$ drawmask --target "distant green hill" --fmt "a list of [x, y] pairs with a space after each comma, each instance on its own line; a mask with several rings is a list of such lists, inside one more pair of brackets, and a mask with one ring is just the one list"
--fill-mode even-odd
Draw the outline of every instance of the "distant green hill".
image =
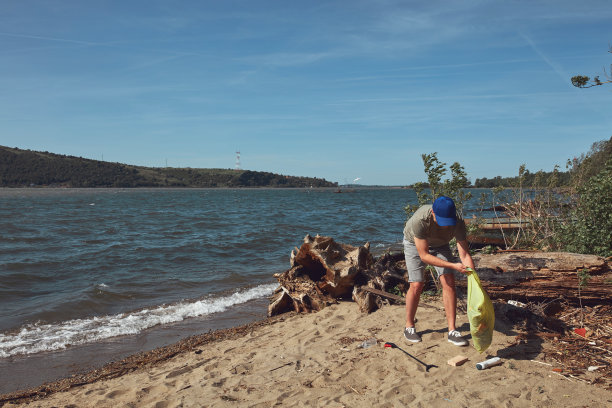
[[144, 167], [86, 159], [77, 157], [0, 146], [0, 187], [32, 187], [37, 186], [60, 187], [312, 187], [336, 187], [338, 183], [333, 183], [319, 178], [287, 176], [266, 172], [243, 170], [219, 169], [167, 168]]

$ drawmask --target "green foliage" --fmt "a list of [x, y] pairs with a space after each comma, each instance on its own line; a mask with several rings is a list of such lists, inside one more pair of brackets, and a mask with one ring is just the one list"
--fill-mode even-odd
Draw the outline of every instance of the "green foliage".
[[215, 169], [167, 168], [156, 168], [132, 166], [116, 163], [112, 163], [50, 153], [8, 148], [0, 146], [0, 186], [7, 187], [41, 186], [84, 187], [263, 187], [335, 187], [338, 183], [331, 183], [323, 179], [316, 178], [287, 176], [266, 172], [259, 172], [244, 170]]
[[588, 269], [582, 269], [577, 272], [579, 280], [579, 288], [584, 288], [587, 286], [591, 276], [588, 272]]
[[[604, 70], [604, 74], [608, 80], [604, 81], [600, 80], [599, 76], [594, 76], [592, 80], [589, 76], [577, 75], [572, 77], [571, 80], [572, 84], [576, 87], [583, 88], [588, 88], [602, 85], [608, 83], [612, 83], [612, 77], [609, 75], [612, 74], [612, 65], [610, 65], [610, 74]], [[612, 53], [612, 46], [610, 46], [609, 53]]]
[[402, 291], [398, 285], [395, 286], [389, 290], [389, 293], [394, 294], [398, 296], [404, 296], [405, 294], [406, 293], [402, 293]]
[[421, 293], [421, 298], [425, 299], [425, 300], [429, 299], [436, 298], [442, 295], [442, 289], [440, 288], [438, 289], [434, 289], [426, 290]]
[[492, 254], [498, 251], [498, 247], [494, 245], [488, 245], [484, 247], [483, 247], [481, 252], [485, 254]]
[[[462, 215], [464, 203], [471, 198], [471, 193], [463, 190], [470, 185], [464, 168], [457, 161], [450, 166], [450, 171], [451, 177], [445, 180], [442, 178], [447, 174], [446, 163], [440, 162], [437, 156], [437, 152], [429, 154], [423, 154], [422, 158], [424, 165], [424, 171], [427, 176], [428, 184], [422, 182], [416, 183], [413, 187], [417, 195], [418, 205], [413, 205], [409, 204], [404, 208], [409, 218], [421, 205], [430, 204], [438, 197], [442, 195], [448, 196], [454, 200], [458, 213]], [[427, 185], [430, 190], [425, 190]]]
[[595, 143], [587, 154], [574, 159], [569, 166], [571, 179], [570, 185], [563, 190], [559, 189], [561, 173], [556, 165], [551, 173], [537, 172], [530, 184], [526, 183], [527, 170], [523, 164], [519, 169], [519, 175], [511, 191], [513, 199], [504, 204], [506, 215], [526, 223], [512, 236], [503, 235], [508, 248], [515, 247], [548, 250], [556, 250], [612, 256], [612, 172], [612, 139]]
[[571, 78], [571, 80], [572, 84], [576, 87], [580, 87], [581, 88], [586, 87], [591, 77], [578, 75]]
[[[570, 172], [561, 172], [557, 170], [552, 172], [546, 172], [541, 170], [536, 173], [532, 173], [527, 168], [522, 175], [522, 183], [525, 185], [530, 185], [539, 184], [540, 179], [548, 179], [555, 173], [555, 175], [557, 186], [569, 186], [571, 177]], [[509, 187], [518, 185], [519, 181], [519, 176], [509, 177], [505, 177], [497, 176], [492, 178], [477, 178], [474, 183], [474, 187], [479, 188]]]
[[[612, 138], [593, 144], [589, 152], [573, 159], [568, 162], [568, 172], [560, 172], [557, 165], [551, 172], [530, 173], [523, 163], [519, 168], [518, 176], [506, 179], [494, 178], [499, 184], [492, 188], [490, 197], [482, 195], [480, 200], [482, 209], [490, 199], [493, 203], [493, 210], [498, 218], [498, 205], [502, 207], [505, 216], [520, 222], [519, 229], [511, 234], [501, 228], [501, 232], [506, 246], [546, 250], [558, 250], [612, 257], [612, 181]], [[430, 203], [438, 196], [442, 194], [452, 197], [455, 201], [458, 209], [462, 209], [464, 202], [471, 197], [462, 188], [467, 186], [467, 178], [462, 167], [457, 162], [450, 166], [451, 178], [443, 181], [446, 171], [446, 164], [439, 161], [436, 153], [422, 155], [425, 171], [428, 177], [428, 183], [418, 183], [414, 185], [419, 205], [406, 205], [405, 210], [409, 216], [422, 205]], [[477, 231], [470, 231], [470, 236], [478, 232], [478, 222], [469, 223]], [[509, 189], [502, 187], [501, 181], [505, 182]], [[431, 190], [424, 189], [427, 184]]]
[[597, 254], [605, 257], [612, 256], [612, 199], [612, 159], [608, 159], [604, 169], [576, 189], [576, 194], [572, 196], [572, 204], [564, 214], [564, 218], [559, 227], [561, 233], [558, 237], [562, 248], [571, 252]]
[[586, 182], [587, 180], [596, 175], [606, 166], [606, 162], [612, 157], [612, 137], [608, 140], [604, 140], [593, 143], [588, 153], [575, 157], [567, 161], [568, 174], [570, 175], [572, 186], [579, 186]]

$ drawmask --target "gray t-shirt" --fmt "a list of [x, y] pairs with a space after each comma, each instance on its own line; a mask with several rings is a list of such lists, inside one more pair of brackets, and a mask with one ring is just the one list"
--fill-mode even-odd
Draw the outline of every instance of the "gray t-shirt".
[[424, 205], [417, 210], [407, 222], [404, 229], [404, 240], [415, 243], [413, 238], [426, 239], [430, 247], [438, 247], [447, 244], [454, 237], [458, 241], [466, 240], [466, 232], [465, 223], [463, 219], [457, 216], [457, 222], [455, 226], [445, 227], [441, 227], [434, 221], [433, 216], [432, 205]]

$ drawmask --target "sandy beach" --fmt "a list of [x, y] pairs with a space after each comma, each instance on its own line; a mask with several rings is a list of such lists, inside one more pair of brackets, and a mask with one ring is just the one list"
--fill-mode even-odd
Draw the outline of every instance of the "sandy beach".
[[[4, 406], [59, 407], [261, 407], [280, 406], [367, 407], [604, 407], [612, 405], [612, 391], [575, 379], [561, 376], [541, 357], [547, 343], [539, 341], [517, 341], [511, 322], [498, 317], [492, 346], [482, 355], [471, 346], [458, 348], [446, 340], [444, 314], [440, 300], [423, 302], [418, 314], [417, 328], [424, 342], [415, 344], [406, 342], [402, 335], [405, 314], [403, 306], [387, 306], [369, 315], [360, 313], [355, 302], [342, 302], [311, 314], [289, 314], [253, 324], [189, 339], [176, 345], [117, 363], [96, 373], [36, 389], [37, 395], [50, 394], [40, 399], [11, 401], [3, 395]], [[493, 356], [502, 356], [502, 365], [478, 371], [474, 364]], [[469, 337], [469, 327], [465, 313], [458, 313], [458, 327]], [[449, 366], [447, 360], [461, 354], [470, 360], [460, 366]], [[379, 344], [368, 348], [359, 347], [363, 341], [374, 336]], [[384, 348], [383, 342], [393, 342], [400, 348]]]

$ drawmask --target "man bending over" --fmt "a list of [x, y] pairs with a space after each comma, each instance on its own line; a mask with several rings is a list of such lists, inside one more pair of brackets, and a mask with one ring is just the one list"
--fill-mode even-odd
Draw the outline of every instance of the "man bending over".
[[[424, 286], [424, 275], [426, 264], [434, 266], [438, 274], [443, 290], [443, 300], [448, 326], [448, 341], [458, 346], [466, 346], [468, 343], [456, 329], [456, 295], [454, 270], [467, 274], [467, 267], [474, 268], [474, 264], [468, 248], [465, 224], [464, 220], [457, 216], [455, 204], [451, 197], [441, 196], [434, 201], [433, 205], [425, 205], [419, 208], [406, 223], [404, 230], [404, 251], [410, 286], [406, 296], [406, 312], [407, 318], [404, 333], [406, 340], [413, 342], [420, 342], [421, 338], [415, 328], [415, 317], [419, 302]], [[450, 250], [449, 243], [452, 238], [456, 238], [458, 251], [461, 262], [457, 262]]]

